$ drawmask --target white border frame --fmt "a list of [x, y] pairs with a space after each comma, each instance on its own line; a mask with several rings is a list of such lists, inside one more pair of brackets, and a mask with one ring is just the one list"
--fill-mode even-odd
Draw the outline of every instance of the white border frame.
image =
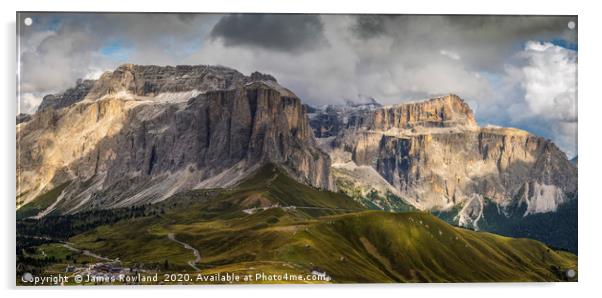
[[[602, 210], [602, 199], [598, 194], [598, 173], [602, 168], [600, 161], [600, 114], [602, 110], [600, 94], [600, 55], [602, 51], [599, 35], [602, 27], [598, 18], [602, 13], [594, 1], [541, 1], [507, 0], [494, 2], [465, 0], [443, 1], [424, 0], [407, 2], [378, 0], [362, 1], [288, 0], [219, 0], [210, 2], [177, 0], [149, 1], [99, 0], [78, 1], [71, 0], [22, 0], [18, 1], [3, 1], [1, 10], [3, 43], [1, 47], [4, 69], [0, 73], [0, 83], [2, 87], [1, 132], [3, 144], [0, 162], [3, 166], [1, 179], [3, 194], [3, 234], [1, 280], [2, 289], [8, 296], [29, 297], [51, 296], [70, 297], [102, 297], [118, 295], [138, 295], [137, 290], [150, 297], [163, 297], [173, 291], [182, 296], [203, 295], [224, 295], [223, 290], [237, 296], [258, 295], [271, 295], [281, 297], [306, 297], [320, 294], [359, 297], [374, 296], [374, 290], [385, 295], [455, 297], [476, 296], [497, 297], [567, 297], [596, 295], [597, 286], [601, 283], [600, 241], [601, 227], [599, 214]], [[15, 75], [16, 65], [15, 25], [16, 11], [82, 11], [171, 12], [235, 12], [372, 13], [457, 14], [531, 14], [578, 15], [579, 43], [579, 158], [579, 189], [581, 194], [579, 204], [579, 283], [534, 283], [456, 284], [332, 285], [326, 286], [266, 285], [210, 286], [101, 287], [33, 289], [15, 288], [15, 214], [14, 210], [15, 184], [15, 117], [17, 108]]]

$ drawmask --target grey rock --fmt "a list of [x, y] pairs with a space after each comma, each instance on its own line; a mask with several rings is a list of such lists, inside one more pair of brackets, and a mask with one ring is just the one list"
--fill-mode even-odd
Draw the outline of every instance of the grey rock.
[[58, 109], [66, 107], [71, 105], [84, 99], [94, 85], [96, 81], [92, 80], [78, 80], [75, 87], [68, 89], [64, 92], [59, 94], [51, 94], [44, 96], [42, 101], [38, 108], [38, 111], [42, 111], [48, 109]]
[[[567, 159], [566, 155], [550, 141], [518, 129], [495, 127], [479, 127], [469, 106], [455, 94], [418, 102], [365, 109], [339, 110], [335, 113], [326, 109], [317, 112], [311, 123], [316, 136], [335, 138], [322, 147], [330, 153], [335, 166], [352, 163], [356, 166], [368, 166], [373, 168], [396, 190], [396, 194], [415, 207], [425, 210], [446, 210], [453, 207], [464, 207], [467, 216], [478, 214], [473, 207], [484, 206], [473, 201], [478, 197], [490, 199], [502, 209], [526, 206], [527, 214], [554, 211], [558, 206], [577, 196], [577, 169]], [[346, 123], [340, 119], [347, 119]]]
[[[18, 130], [20, 156], [17, 170], [20, 180], [18, 191], [23, 203], [67, 181], [73, 181], [64, 191], [55, 208], [64, 214], [88, 209], [120, 207], [160, 201], [178, 192], [199, 188], [226, 187], [236, 184], [262, 165], [268, 162], [278, 164], [297, 180], [317, 188], [335, 190], [330, 173], [330, 157], [316, 145], [306, 112], [306, 108], [298, 97], [268, 76], [256, 73], [250, 78], [228, 68], [199, 66], [165, 67], [125, 65], [113, 72], [104, 74], [92, 87], [84, 101], [57, 109], [43, 109], [32, 116], [32, 120]], [[184, 101], [154, 101], [155, 95], [185, 92], [191, 90], [206, 90]]]
[[16, 124], [18, 124], [30, 121], [32, 117], [31, 116], [30, 114], [20, 113], [20, 114], [16, 116]]

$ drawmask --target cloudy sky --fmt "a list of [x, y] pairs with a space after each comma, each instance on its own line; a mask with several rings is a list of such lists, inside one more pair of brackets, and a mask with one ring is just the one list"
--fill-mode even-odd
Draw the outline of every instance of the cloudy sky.
[[[23, 13], [19, 17], [20, 112], [33, 113], [45, 94], [59, 92], [74, 85], [77, 78], [97, 78], [103, 71], [111, 70], [124, 63], [166, 65], [189, 64], [217, 64], [232, 67], [246, 74], [257, 71], [271, 74], [309, 104], [318, 105], [372, 97], [386, 105], [451, 93], [458, 94], [471, 105], [481, 126], [487, 124], [518, 127], [552, 139], [572, 158], [577, 152], [577, 17], [525, 16], [312, 15], [273, 15], [256, 14], [234, 15], [200, 14], [89, 14]], [[34, 20], [30, 26], [24, 25], [23, 20], [28, 17]]]

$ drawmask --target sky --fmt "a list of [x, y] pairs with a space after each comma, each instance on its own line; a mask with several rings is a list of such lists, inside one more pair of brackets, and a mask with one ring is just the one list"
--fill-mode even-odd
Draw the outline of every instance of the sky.
[[[268, 73], [310, 105], [334, 104], [371, 97], [384, 104], [393, 104], [452, 93], [459, 95], [470, 104], [480, 125], [493, 125], [517, 127], [552, 140], [571, 158], [577, 154], [577, 16], [461, 16], [413, 15], [211, 14], [21, 13], [18, 18], [19, 112], [34, 113], [44, 95], [60, 92], [74, 85], [79, 78], [94, 79], [124, 63], [164, 65], [203, 64], [228, 66], [248, 75], [254, 71]], [[33, 21], [28, 27], [24, 23], [26, 17]]]

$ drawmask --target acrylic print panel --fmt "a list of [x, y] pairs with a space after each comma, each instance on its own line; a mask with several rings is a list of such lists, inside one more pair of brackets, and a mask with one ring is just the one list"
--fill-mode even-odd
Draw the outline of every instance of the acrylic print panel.
[[16, 285], [31, 286], [75, 285], [317, 283], [544, 282], [577, 281], [577, 16], [388, 15], [87, 13], [23, 12], [17, 14], [18, 34], [17, 205]]

